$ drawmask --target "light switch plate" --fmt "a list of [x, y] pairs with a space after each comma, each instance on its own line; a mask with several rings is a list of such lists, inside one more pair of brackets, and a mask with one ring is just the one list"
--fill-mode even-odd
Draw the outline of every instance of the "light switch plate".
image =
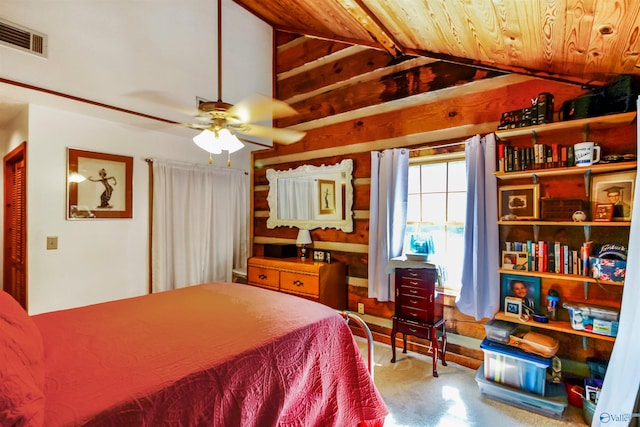
[[58, 247], [58, 237], [56, 236], [47, 236], [46, 245], [47, 250], [56, 250]]

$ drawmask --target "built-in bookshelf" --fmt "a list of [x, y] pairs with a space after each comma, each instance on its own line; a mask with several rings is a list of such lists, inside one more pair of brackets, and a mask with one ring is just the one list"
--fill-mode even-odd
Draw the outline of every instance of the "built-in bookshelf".
[[[524, 155], [524, 164], [519, 160], [517, 169], [512, 158], [509, 171], [505, 160], [502, 170], [495, 172], [501, 197], [512, 188], [535, 188], [529, 201], [537, 204], [536, 209], [527, 213], [527, 218], [514, 215], [504, 215], [502, 199], [499, 207], [500, 217], [497, 221], [499, 228], [501, 262], [506, 260], [504, 252], [526, 253], [527, 267], [509, 265], [498, 270], [501, 276], [501, 298], [504, 298], [504, 280], [515, 275], [540, 281], [538, 299], [543, 300], [550, 289], [559, 290], [561, 301], [619, 308], [624, 288], [624, 280], [609, 281], [592, 277], [590, 258], [596, 255], [592, 249], [607, 243], [627, 244], [631, 222], [627, 219], [595, 221], [593, 194], [597, 177], [627, 173], [635, 175], [637, 169], [636, 152], [635, 112], [497, 131], [499, 151], [498, 156], [506, 159], [508, 151], [499, 152], [509, 146], [511, 152], [530, 153]], [[615, 341], [615, 337], [572, 328], [567, 310], [561, 310], [558, 318], [547, 323], [528, 321], [500, 312], [495, 315], [496, 319], [527, 325], [535, 328], [583, 337], [583, 350], [587, 350], [586, 338], [592, 338], [603, 344], [596, 346], [598, 353], [609, 351], [606, 346]], [[588, 136], [598, 130], [599, 143], [612, 153], [624, 155], [622, 161], [597, 163], [586, 167], [570, 166], [569, 149], [563, 155], [562, 147], [569, 148], [572, 142], [589, 141]], [[585, 213], [579, 220], [572, 220], [572, 211], [563, 220], [547, 219], [542, 213], [542, 198], [574, 199], [583, 203]], [[543, 146], [544, 156], [535, 161], [535, 153]], [[628, 136], [633, 132], [632, 136], [619, 143], [618, 135], [623, 134]]]

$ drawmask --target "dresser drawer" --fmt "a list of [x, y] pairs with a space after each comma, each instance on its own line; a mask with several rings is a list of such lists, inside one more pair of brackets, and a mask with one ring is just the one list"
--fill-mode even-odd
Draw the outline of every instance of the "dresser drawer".
[[428, 316], [428, 312], [425, 308], [423, 303], [423, 307], [415, 307], [403, 305], [399, 307], [398, 313], [402, 318], [421, 322], [429, 322]]
[[315, 297], [319, 297], [319, 280], [318, 276], [304, 275], [304, 274], [282, 271], [280, 279], [280, 289], [283, 291], [298, 293]]
[[397, 332], [408, 334], [423, 338], [430, 338], [431, 334], [429, 333], [431, 332], [430, 328], [425, 326], [404, 321], [400, 319], [394, 319], [395, 325], [397, 329]]
[[402, 269], [396, 269], [396, 278], [414, 279], [421, 280], [427, 282], [431, 282], [435, 281], [435, 269], [419, 269], [406, 268]]
[[396, 285], [397, 287], [397, 295], [400, 295], [410, 297], [417, 297], [426, 298], [432, 293], [425, 287], [420, 287], [409, 285], [401, 282], [400, 286]]
[[276, 270], [255, 266], [249, 265], [247, 272], [247, 280], [250, 284], [268, 288], [273, 289], [279, 289], [280, 277], [280, 272]]

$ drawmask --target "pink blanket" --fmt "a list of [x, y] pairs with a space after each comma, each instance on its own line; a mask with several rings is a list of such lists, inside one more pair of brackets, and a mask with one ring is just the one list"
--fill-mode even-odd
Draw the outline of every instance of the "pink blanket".
[[348, 327], [340, 315], [328, 307], [292, 296], [240, 284], [212, 283], [172, 291], [39, 315], [33, 317], [43, 337], [45, 356], [45, 426], [93, 425], [118, 426], [355, 426], [361, 423], [381, 423], [387, 410], [369, 375]]

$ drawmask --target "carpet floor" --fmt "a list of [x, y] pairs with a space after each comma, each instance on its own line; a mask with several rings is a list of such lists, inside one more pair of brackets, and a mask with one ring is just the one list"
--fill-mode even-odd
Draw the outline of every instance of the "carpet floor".
[[[400, 347], [396, 354], [396, 363], [391, 363], [391, 350], [390, 346], [376, 342], [374, 348], [374, 381], [390, 412], [385, 421], [384, 427], [420, 427], [424, 426], [461, 427], [476, 427], [559, 426], [585, 426], [582, 415], [582, 409], [568, 405], [560, 420], [541, 415], [482, 396], [475, 378], [476, 371], [450, 362], [445, 367], [438, 363], [438, 378], [432, 377], [432, 359], [427, 356], [410, 352], [403, 354]], [[356, 337], [358, 344], [366, 359], [366, 341], [362, 338]]]

